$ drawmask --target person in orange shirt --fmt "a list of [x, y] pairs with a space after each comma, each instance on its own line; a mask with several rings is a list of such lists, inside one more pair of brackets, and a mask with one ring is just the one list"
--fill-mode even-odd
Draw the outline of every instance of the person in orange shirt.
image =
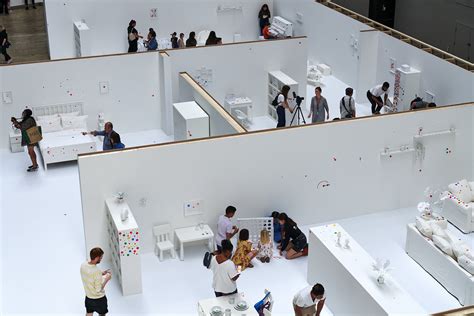
[[270, 32], [270, 27], [271, 25], [268, 21], [262, 30], [263, 37], [266, 39], [271, 39], [275, 38]]

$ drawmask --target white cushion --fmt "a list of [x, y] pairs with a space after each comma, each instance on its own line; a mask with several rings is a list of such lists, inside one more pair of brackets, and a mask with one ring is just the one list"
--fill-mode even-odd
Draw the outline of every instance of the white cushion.
[[471, 202], [472, 198], [472, 193], [471, 188], [467, 180], [464, 179], [457, 182], [449, 185], [448, 187], [451, 193], [454, 195], [459, 199], [464, 202], [467, 203]]
[[474, 275], [474, 261], [469, 258], [465, 256], [462, 256], [458, 258], [458, 262], [461, 267], [471, 274]]
[[422, 235], [431, 239], [433, 231], [431, 226], [430, 223], [424, 220], [419, 217], [416, 217], [416, 221], [415, 225]]
[[64, 117], [79, 116], [80, 112], [78, 111], [74, 111], [76, 112], [63, 113], [57, 114], [62, 118]]
[[453, 251], [451, 246], [449, 242], [445, 239], [436, 235], [433, 235], [432, 239], [434, 244], [444, 253], [452, 257], [453, 257]]
[[41, 125], [42, 133], [46, 133], [60, 131], [62, 130], [61, 121], [61, 120], [58, 115], [56, 118], [51, 118], [47, 120], [37, 120], [39, 121], [37, 123], [40, 127]]
[[85, 116], [68, 116], [64, 117], [61, 119], [63, 128], [66, 129], [87, 129], [87, 120], [88, 116], [87, 115]]
[[457, 258], [462, 257], [460, 256], [465, 256], [471, 259], [472, 260], [474, 260], [474, 254], [472, 249], [464, 242], [457, 242], [459, 243], [455, 243], [452, 247], [453, 251], [453, 255]]
[[58, 114], [54, 114], [52, 115], [48, 115], [38, 116], [37, 119], [38, 121], [42, 120], [43, 121], [49, 121], [51, 119], [57, 118], [59, 117]]

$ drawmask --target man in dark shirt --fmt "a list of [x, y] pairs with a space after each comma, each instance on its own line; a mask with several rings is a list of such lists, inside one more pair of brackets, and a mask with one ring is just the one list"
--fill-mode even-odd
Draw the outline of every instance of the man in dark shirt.
[[[83, 135], [90, 134], [94, 136], [102, 136], [104, 137], [103, 142], [103, 149], [104, 151], [114, 149], [113, 147], [113, 143], [111, 140], [113, 137], [116, 138], [113, 134], [117, 134], [113, 129], [113, 125], [111, 122], [107, 122], [104, 126], [104, 130], [102, 131], [91, 131], [90, 133], [84, 132], [83, 131]], [[118, 139], [120, 139], [119, 135]]]

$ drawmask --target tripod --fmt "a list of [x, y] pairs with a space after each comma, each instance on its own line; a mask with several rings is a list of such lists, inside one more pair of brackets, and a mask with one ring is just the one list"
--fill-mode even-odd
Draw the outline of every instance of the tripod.
[[297, 104], [295, 113], [293, 115], [292, 119], [290, 123], [290, 126], [293, 126], [293, 122], [295, 121], [295, 117], [297, 120], [297, 125], [300, 125], [300, 121], [302, 121], [305, 125], [306, 123], [305, 119], [300, 105], [302, 100], [297, 100]]

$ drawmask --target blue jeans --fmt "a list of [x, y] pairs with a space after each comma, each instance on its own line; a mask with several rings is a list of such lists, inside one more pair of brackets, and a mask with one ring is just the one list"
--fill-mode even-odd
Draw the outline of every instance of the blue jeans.
[[276, 110], [277, 111], [278, 121], [277, 128], [281, 127], [285, 127], [286, 125], [286, 119], [285, 108], [282, 106], [278, 106]]

